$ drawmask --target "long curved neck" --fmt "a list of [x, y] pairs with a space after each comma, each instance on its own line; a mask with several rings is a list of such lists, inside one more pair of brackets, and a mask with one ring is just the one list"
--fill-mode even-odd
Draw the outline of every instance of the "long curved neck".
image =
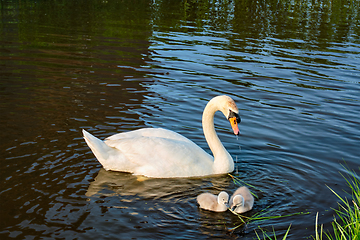
[[232, 158], [223, 145], [217, 135], [215, 130], [214, 123], [214, 116], [216, 111], [220, 110], [214, 102], [210, 101], [206, 106], [203, 113], [202, 119], [202, 123], [204, 135], [207, 142], [213, 154], [214, 158], [214, 163], [213, 170], [215, 174], [226, 173], [234, 171], [234, 163]]

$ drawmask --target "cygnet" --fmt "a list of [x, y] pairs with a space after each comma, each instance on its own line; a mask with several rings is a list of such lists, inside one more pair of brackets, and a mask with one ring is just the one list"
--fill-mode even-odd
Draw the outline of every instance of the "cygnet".
[[243, 186], [237, 189], [231, 197], [229, 203], [230, 209], [237, 213], [243, 213], [251, 210], [253, 206], [254, 202], [254, 198], [247, 187]]
[[218, 212], [223, 212], [227, 210], [228, 208], [228, 204], [229, 196], [227, 192], [221, 191], [217, 197], [216, 195], [209, 193], [204, 193], [200, 194], [197, 198], [197, 201], [200, 206], [200, 208], [207, 210]]

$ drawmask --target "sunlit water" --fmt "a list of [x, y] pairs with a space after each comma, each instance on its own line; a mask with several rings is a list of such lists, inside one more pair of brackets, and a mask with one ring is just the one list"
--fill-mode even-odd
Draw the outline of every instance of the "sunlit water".
[[[280, 237], [291, 224], [290, 239], [307, 238], [314, 234], [315, 214], [319, 212], [319, 221], [328, 229], [338, 200], [327, 186], [345, 196], [346, 183], [340, 174], [346, 172], [341, 165], [346, 163], [350, 169], [359, 170], [360, 55], [359, 2], [353, 1], [346, 5], [331, 1], [295, 3], [268, 1], [264, 3], [235, 1], [231, 2], [197, 2], [138, 1], [120, 2], [94, 1], [62, 3], [57, 1], [28, 3], [13, 1], [1, 1], [0, 43], [1, 153], [0, 176], [0, 231], [1, 239], [10, 238], [28, 239], [39, 238], [97, 239], [230, 238], [253, 239], [259, 226], [266, 230], [275, 229]], [[200, 210], [196, 203], [196, 196], [203, 192], [219, 193], [222, 189], [231, 193], [238, 187], [228, 175], [212, 177], [184, 179], [139, 179], [131, 174], [104, 171], [82, 139], [81, 129], [85, 129], [100, 138], [143, 127], [163, 127], [185, 135], [210, 153], [201, 130], [201, 111], [209, 99], [220, 94], [228, 94], [238, 103], [242, 120], [240, 125], [241, 137], [234, 136], [226, 119], [218, 113], [215, 120], [218, 134], [235, 161], [235, 176], [256, 188], [250, 188], [257, 196], [253, 210], [245, 215], [251, 216], [263, 210], [269, 211], [268, 216], [293, 214], [302, 212], [307, 214], [248, 224], [232, 231], [241, 221], [230, 212], [216, 213]]]

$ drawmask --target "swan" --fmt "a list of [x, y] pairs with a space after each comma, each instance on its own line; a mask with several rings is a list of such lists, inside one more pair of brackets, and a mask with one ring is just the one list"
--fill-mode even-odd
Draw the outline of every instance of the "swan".
[[95, 137], [83, 129], [83, 136], [87, 144], [103, 167], [107, 170], [127, 172], [148, 177], [156, 178], [194, 177], [228, 173], [234, 171], [234, 163], [233, 159], [224, 147], [216, 134], [214, 126], [214, 115], [216, 111], [221, 111], [230, 122], [235, 135], [239, 135], [240, 132], [238, 126], [241, 120], [238, 114], [238, 109], [233, 99], [225, 95], [221, 95], [213, 98], [208, 102], [203, 112], [202, 121], [203, 131], [207, 142], [214, 156], [207, 153], [193, 142], [185, 137], [175, 132], [160, 128], [145, 128], [113, 135], [107, 138], [103, 141]]
[[237, 189], [231, 197], [229, 203], [230, 209], [237, 213], [243, 213], [251, 210], [253, 206], [254, 202], [254, 198], [248, 188], [244, 186], [242, 186]]
[[201, 194], [197, 197], [197, 201], [200, 206], [200, 208], [207, 210], [218, 212], [223, 212], [227, 210], [228, 209], [228, 205], [229, 195], [225, 191], [221, 191], [217, 197], [216, 195], [209, 193], [203, 193]]

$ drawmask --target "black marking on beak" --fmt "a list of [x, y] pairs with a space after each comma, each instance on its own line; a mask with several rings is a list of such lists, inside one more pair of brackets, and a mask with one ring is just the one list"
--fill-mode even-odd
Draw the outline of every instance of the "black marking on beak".
[[238, 123], [242, 122], [241, 121], [241, 119], [239, 115], [231, 110], [229, 110], [230, 112], [228, 118], [229, 119], [235, 117], [236, 117], [237, 124]]

